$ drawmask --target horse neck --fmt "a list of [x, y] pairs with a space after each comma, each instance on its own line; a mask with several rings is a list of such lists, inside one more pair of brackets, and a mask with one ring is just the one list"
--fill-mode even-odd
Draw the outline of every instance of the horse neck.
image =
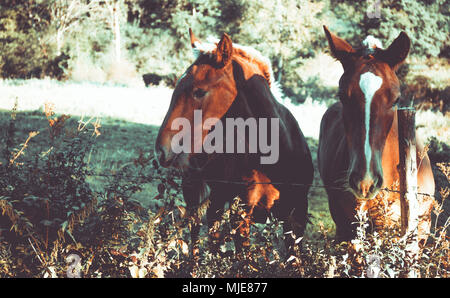
[[256, 118], [270, 118], [279, 117], [278, 108], [279, 104], [273, 96], [265, 78], [256, 74], [246, 80], [244, 74], [242, 66], [237, 61], [233, 61], [233, 71], [237, 91], [238, 89], [238, 94], [234, 102], [225, 116], [232, 118], [242, 117], [244, 119], [253, 117]]
[[[241, 118], [245, 120], [251, 118], [255, 118], [258, 126], [261, 118], [267, 118], [267, 129], [271, 130], [271, 118], [279, 118], [279, 131], [280, 144], [287, 143], [285, 141], [287, 133], [281, 133], [285, 129], [284, 118], [280, 116], [279, 108], [279, 104], [271, 93], [266, 81], [261, 79], [263, 77], [253, 78], [247, 81], [241, 77], [236, 72], [240, 73], [238, 68], [235, 72], [235, 78], [238, 94], [230, 107], [221, 120], [222, 123], [226, 123], [227, 117], [232, 119]], [[221, 155], [226, 157], [222, 167], [225, 170], [230, 167], [234, 169], [235, 167], [244, 168], [250, 166], [254, 168], [260, 165], [260, 159], [259, 154], [240, 154], [236, 155]], [[227, 139], [227, 135], [224, 129], [224, 142], [226, 145]], [[230, 156], [233, 156], [234, 162], [230, 162]], [[223, 162], [221, 158], [217, 158], [218, 162]], [[217, 167], [213, 170], [217, 173]]]
[[383, 172], [384, 186], [390, 188], [399, 178], [397, 167], [399, 163], [398, 131], [397, 110], [394, 115], [393, 123], [386, 139], [386, 140], [382, 155], [382, 164]]

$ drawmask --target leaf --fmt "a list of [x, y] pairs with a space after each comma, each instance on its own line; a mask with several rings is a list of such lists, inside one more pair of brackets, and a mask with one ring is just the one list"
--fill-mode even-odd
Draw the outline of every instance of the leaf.
[[177, 207], [180, 212], [180, 216], [181, 218], [185, 218], [186, 214], [186, 208], [182, 206], [177, 206]]
[[155, 268], [152, 269], [152, 273], [156, 276], [154, 277], [160, 278], [164, 278], [164, 268], [159, 264], [157, 264]]
[[164, 184], [160, 183], [159, 185], [158, 183], [157, 190], [158, 188], [158, 193], [162, 195], [165, 192], [166, 188]]
[[286, 263], [288, 263], [294, 260], [297, 260], [297, 257], [293, 255], [291, 255], [286, 261]]
[[389, 268], [386, 269], [386, 270], [390, 278], [395, 278], [396, 276], [395, 271], [393, 269]]
[[187, 243], [180, 239], [179, 241], [178, 239], [179, 244], [181, 248], [182, 253], [186, 256], [190, 255], [189, 254], [189, 247]]
[[133, 265], [129, 267], [129, 270], [132, 278], [138, 278], [139, 276], [139, 270], [138, 266], [134, 265]]
[[71, 237], [74, 242], [74, 243], [78, 243], [77, 242], [69, 230], [67, 230], [66, 233]]
[[42, 220], [40, 223], [43, 225], [47, 227], [52, 225], [54, 223], [52, 221], [46, 220]]
[[169, 185], [176, 189], [180, 186], [171, 178], [168, 178], [167, 181]]
[[140, 268], [138, 272], [138, 277], [140, 278], [144, 278], [147, 274], [148, 272], [146, 268], [144, 267], [145, 268]]
[[61, 225], [61, 228], [63, 232], [66, 230], [68, 223], [68, 221], [64, 221]]
[[259, 272], [259, 270], [250, 264], [249, 265], [250, 269], [251, 269], [256, 272]]
[[47, 278], [57, 278], [56, 270], [54, 266], [49, 266], [45, 272], [44, 276], [42, 277]]

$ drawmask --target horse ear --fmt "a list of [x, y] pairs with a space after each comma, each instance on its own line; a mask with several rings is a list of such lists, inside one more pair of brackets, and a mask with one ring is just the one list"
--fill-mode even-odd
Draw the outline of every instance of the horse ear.
[[201, 45], [201, 42], [194, 34], [191, 28], [189, 28], [189, 32], [191, 45], [193, 49], [197, 48], [200, 43]]
[[231, 60], [233, 49], [231, 38], [225, 33], [223, 33], [222, 37], [217, 46], [216, 57], [216, 62], [220, 65], [226, 66]]
[[387, 49], [382, 51], [379, 56], [379, 59], [387, 63], [391, 68], [395, 70], [406, 58], [409, 52], [411, 43], [409, 37], [405, 32], [401, 32], [398, 36]]
[[345, 69], [345, 64], [349, 63], [348, 62], [348, 58], [352, 55], [349, 54], [356, 52], [355, 51], [350, 44], [345, 41], [344, 39], [340, 38], [329, 31], [327, 27], [323, 26], [325, 34], [327, 38], [330, 48], [332, 56], [341, 62]]

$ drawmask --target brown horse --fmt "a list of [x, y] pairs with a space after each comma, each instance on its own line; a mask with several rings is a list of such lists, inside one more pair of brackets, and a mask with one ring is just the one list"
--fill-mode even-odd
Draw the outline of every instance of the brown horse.
[[[190, 30], [191, 45], [197, 57], [195, 61], [185, 72], [178, 81], [174, 91], [169, 109], [160, 129], [155, 146], [155, 153], [161, 166], [180, 169], [183, 174], [182, 186], [184, 199], [188, 208], [193, 210], [203, 201], [209, 197], [210, 205], [206, 214], [209, 227], [219, 219], [225, 204], [238, 196], [246, 203], [246, 223], [247, 233], [250, 219], [257, 221], [265, 220], [271, 211], [273, 215], [285, 222], [296, 223], [291, 225], [284, 224], [284, 229], [293, 230], [297, 236], [301, 236], [305, 229], [307, 218], [307, 193], [313, 178], [313, 166], [309, 148], [295, 118], [274, 96], [275, 85], [270, 64], [260, 53], [253, 49], [233, 44], [229, 36], [225, 33], [220, 40], [210, 43], [204, 43], [198, 40]], [[269, 138], [272, 144], [279, 144], [278, 158], [270, 162], [262, 162], [269, 152], [262, 147], [255, 148], [250, 145]], [[235, 119], [235, 123], [240, 121], [246, 125], [245, 129], [240, 131], [235, 127], [225, 132], [219, 130], [231, 119]], [[280, 126], [264, 125], [254, 119], [276, 119]], [[194, 245], [198, 238], [199, 226], [191, 228], [191, 239]], [[202, 150], [206, 143], [216, 148], [214, 151]], [[178, 143], [186, 150], [174, 150], [173, 142]], [[223, 152], [222, 148], [237, 149], [237, 153]], [[211, 134], [216, 137], [215, 143], [210, 140]], [[201, 121], [194, 119], [201, 113], [202, 117]], [[294, 183], [306, 186], [288, 185]], [[274, 182], [282, 182], [279, 186]]]
[[[364, 47], [356, 50], [344, 40], [331, 33], [324, 27], [332, 55], [343, 64], [344, 72], [339, 83], [339, 93], [340, 101], [329, 108], [324, 115], [321, 123], [318, 153], [319, 170], [327, 191], [331, 215], [336, 224], [336, 237], [341, 240], [348, 240], [354, 237], [354, 226], [356, 210], [363, 204], [371, 218], [373, 227], [378, 230], [384, 227], [398, 225], [400, 218], [400, 202], [399, 193], [379, 190], [386, 188], [391, 189], [398, 186], [399, 176], [397, 168], [399, 161], [397, 125], [397, 109], [396, 104], [400, 96], [400, 87], [395, 71], [406, 58], [410, 48], [410, 40], [403, 31], [386, 50], [382, 49], [378, 41], [369, 36], [364, 42]], [[435, 187], [430, 162], [417, 135], [418, 192], [433, 195]], [[419, 238], [424, 240], [430, 229], [430, 216], [434, 200], [429, 196], [419, 195], [420, 209]]]

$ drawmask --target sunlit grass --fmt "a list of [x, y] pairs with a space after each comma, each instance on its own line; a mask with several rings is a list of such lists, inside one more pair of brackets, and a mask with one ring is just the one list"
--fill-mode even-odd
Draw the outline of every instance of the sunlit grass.
[[[8, 110], [12, 108], [17, 97], [18, 102], [18, 111], [29, 111], [42, 110], [46, 102], [54, 103], [54, 111], [59, 114], [67, 114], [87, 117], [96, 116], [104, 118], [112, 118], [124, 120], [128, 122], [160, 126], [168, 109], [173, 89], [162, 86], [147, 88], [138, 85], [132, 86], [122, 86], [102, 84], [68, 82], [62, 83], [52, 80], [29, 80], [25, 81], [15, 80], [0, 81], [0, 109]], [[298, 121], [305, 136], [318, 138], [319, 132], [320, 120], [326, 109], [326, 105], [309, 99], [303, 105], [295, 105], [287, 98], [284, 103], [291, 111]]]
[[421, 136], [422, 140], [427, 140], [431, 137], [436, 137], [440, 141], [450, 144], [450, 116], [448, 112], [445, 116], [442, 112], [427, 110], [425, 111], [418, 111], [416, 114], [416, 125], [418, 133]]
[[76, 116], [92, 116], [116, 118], [130, 122], [153, 125], [160, 125], [168, 108], [172, 90], [163, 86], [152, 88], [145, 88], [143, 82], [134, 86], [123, 86], [103, 84], [67, 82], [63, 83], [53, 80], [6, 80], [0, 81], [0, 109], [9, 110], [13, 107], [16, 99], [18, 100], [18, 111], [29, 111], [42, 110], [46, 102], [54, 103], [54, 111], [59, 114], [68, 114]]

